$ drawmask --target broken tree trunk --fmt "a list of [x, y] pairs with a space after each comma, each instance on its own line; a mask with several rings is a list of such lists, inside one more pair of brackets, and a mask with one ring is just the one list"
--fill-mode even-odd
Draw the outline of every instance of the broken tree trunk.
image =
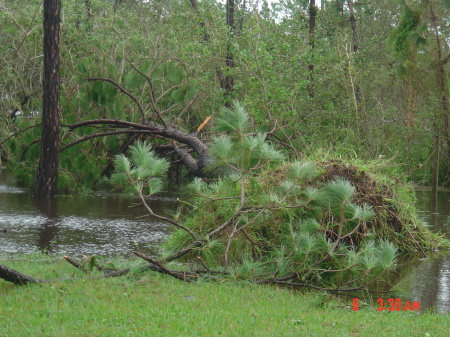
[[18, 285], [24, 285], [30, 283], [39, 283], [44, 282], [43, 280], [35, 279], [29, 276], [23, 274], [15, 270], [14, 270], [2, 265], [0, 265], [0, 278]]

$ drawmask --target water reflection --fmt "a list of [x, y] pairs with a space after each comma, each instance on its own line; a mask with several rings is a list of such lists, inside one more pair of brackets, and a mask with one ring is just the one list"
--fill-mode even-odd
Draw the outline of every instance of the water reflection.
[[[407, 289], [411, 294], [413, 300], [420, 301], [422, 311], [430, 309], [442, 314], [446, 313], [450, 313], [450, 254], [441, 255], [429, 258], [417, 265], [417, 260], [402, 266], [402, 270], [410, 270], [404, 278], [399, 282], [398, 287]], [[416, 191], [417, 205], [420, 211], [420, 216], [433, 232], [440, 233], [448, 237], [450, 234], [450, 226], [448, 220], [450, 213], [450, 192], [444, 191], [439, 191], [434, 194], [430, 191]], [[416, 265], [411, 268], [411, 264]]]
[[435, 193], [425, 190], [416, 191], [417, 204], [419, 211], [421, 217], [427, 225], [429, 225], [431, 230], [436, 233], [441, 233], [450, 236], [450, 226], [449, 222], [450, 210], [450, 192], [446, 191], [438, 191]]
[[[52, 199], [37, 199], [31, 197], [23, 190], [3, 183], [0, 176], [0, 253], [13, 254], [40, 251], [57, 254], [66, 254], [71, 256], [90, 255], [126, 255], [136, 248], [145, 254], [156, 255], [156, 248], [171, 229], [168, 225], [145, 216], [145, 210], [141, 207], [130, 207], [130, 201], [115, 194], [101, 195], [94, 197], [60, 197]], [[164, 195], [148, 200], [153, 209], [161, 214], [168, 210], [175, 210], [177, 206], [176, 200], [168, 195]]]
[[[77, 257], [81, 255], [126, 255], [135, 249], [149, 255], [156, 255], [155, 249], [172, 229], [167, 225], [149, 218], [142, 218], [146, 213], [142, 207], [130, 207], [130, 201], [115, 194], [105, 194], [94, 197], [60, 197], [53, 199], [33, 199], [26, 191], [14, 186], [12, 181], [0, 171], [0, 253], [5, 254], [30, 253], [36, 251], [44, 251], [60, 255], [64, 254]], [[396, 288], [407, 290], [412, 296], [401, 300], [420, 301], [422, 311], [432, 308], [439, 313], [450, 313], [450, 254], [429, 259], [421, 262], [417, 259], [401, 266], [397, 272], [399, 283]], [[428, 191], [417, 191], [417, 198], [421, 216], [433, 231], [443, 233], [450, 237], [450, 227], [448, 220], [450, 213], [450, 193], [441, 191], [434, 195]], [[155, 197], [149, 201], [156, 213], [163, 214], [167, 210], [175, 210], [178, 204], [170, 194]]]
[[54, 243], [58, 233], [58, 224], [57, 199], [53, 198], [48, 198], [44, 199], [40, 198], [33, 198], [32, 203], [36, 209], [40, 212], [45, 219], [45, 222], [41, 223], [38, 229], [37, 244], [38, 249], [47, 253], [51, 253], [53, 250], [52, 243]]
[[432, 258], [425, 261], [414, 271], [411, 285], [411, 292], [416, 300], [420, 300], [422, 308], [434, 308], [439, 313], [446, 313], [450, 312], [450, 253], [444, 257]]

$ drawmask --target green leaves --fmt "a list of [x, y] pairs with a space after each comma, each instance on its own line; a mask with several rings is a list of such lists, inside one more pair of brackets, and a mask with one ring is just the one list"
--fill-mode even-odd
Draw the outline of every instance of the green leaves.
[[169, 166], [169, 162], [163, 158], [158, 158], [152, 150], [150, 145], [144, 142], [139, 142], [130, 147], [129, 156], [121, 155], [116, 156], [114, 162], [115, 171], [111, 177], [110, 181], [117, 186], [124, 187], [126, 192], [133, 194], [141, 192], [148, 195], [152, 195], [161, 191], [163, 184], [162, 178], [166, 173]]
[[249, 135], [244, 134], [249, 126], [249, 115], [239, 103], [235, 100], [233, 110], [223, 107], [221, 116], [216, 120], [217, 126], [214, 130], [229, 133], [229, 135], [223, 135], [216, 137], [210, 146], [210, 150], [214, 158], [214, 162], [209, 169], [212, 170], [221, 168], [222, 173], [229, 172], [233, 174], [244, 172], [252, 172], [260, 169], [271, 163], [282, 163], [285, 159], [284, 154], [267, 141], [265, 135], [260, 133]]
[[310, 162], [302, 162], [296, 161], [292, 163], [289, 173], [291, 178], [297, 181], [306, 182], [316, 178], [324, 171], [315, 164], [316, 163]]
[[240, 103], [234, 100], [233, 109], [230, 109], [224, 106], [221, 111], [221, 117], [218, 118], [216, 124], [215, 131], [222, 132], [235, 132], [241, 134], [245, 132], [248, 127], [249, 115], [240, 104]]

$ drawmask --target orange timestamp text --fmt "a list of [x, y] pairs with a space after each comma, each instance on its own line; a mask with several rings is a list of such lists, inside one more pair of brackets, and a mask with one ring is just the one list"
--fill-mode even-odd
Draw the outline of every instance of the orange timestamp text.
[[[377, 299], [378, 305], [377, 311], [382, 311], [420, 311], [420, 301], [407, 301], [403, 302], [400, 298], [391, 298], [387, 299], [379, 298]], [[359, 298], [354, 298], [352, 302], [352, 311], [359, 311]]]

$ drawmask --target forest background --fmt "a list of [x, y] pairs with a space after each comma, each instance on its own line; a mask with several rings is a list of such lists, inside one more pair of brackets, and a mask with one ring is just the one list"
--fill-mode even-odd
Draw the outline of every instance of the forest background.
[[[94, 137], [92, 128], [63, 127], [89, 120], [107, 119], [134, 122], [157, 121], [191, 134], [211, 115], [213, 123], [221, 108], [238, 100], [250, 114], [253, 132], [263, 132], [273, 143], [283, 147], [295, 157], [304, 157], [379, 160], [394, 173], [421, 184], [450, 185], [450, 137], [448, 91], [449, 29], [450, 0], [393, 1], [389, 0], [346, 1], [283, 0], [271, 3], [255, 0], [169, 0], [137, 1], [63, 0], [61, 13], [61, 139], [59, 189], [91, 186], [111, 169], [111, 160], [122, 151], [132, 135], [104, 130], [103, 137]], [[0, 149], [2, 158], [27, 185], [31, 185], [39, 156], [40, 116], [42, 109], [43, 51], [42, 1], [0, 0], [0, 72]], [[167, 142], [159, 136], [151, 135], [151, 139], [162, 153]], [[208, 124], [198, 136], [207, 143], [213, 137]], [[178, 183], [182, 168], [171, 174]], [[164, 152], [176, 163], [174, 153]]]

